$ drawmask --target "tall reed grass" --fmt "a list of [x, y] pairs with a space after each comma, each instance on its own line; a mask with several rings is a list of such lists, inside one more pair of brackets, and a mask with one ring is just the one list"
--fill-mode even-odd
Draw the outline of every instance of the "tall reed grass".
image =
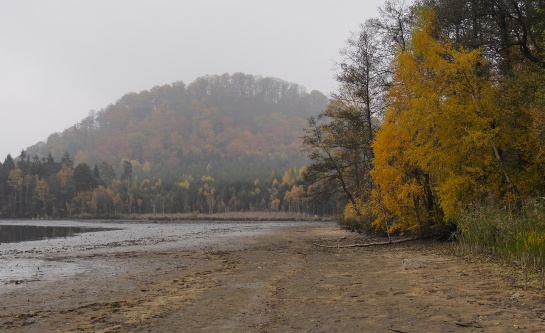
[[522, 266], [526, 273], [530, 271], [545, 273], [545, 198], [530, 201], [517, 208], [490, 206], [480, 208], [462, 218], [458, 225], [457, 236], [461, 250], [465, 252], [487, 252], [517, 266]]

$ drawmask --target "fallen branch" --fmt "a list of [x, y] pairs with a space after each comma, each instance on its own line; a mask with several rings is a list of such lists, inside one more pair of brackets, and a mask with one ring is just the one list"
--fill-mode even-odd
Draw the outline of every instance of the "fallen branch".
[[483, 326], [475, 322], [455, 322], [454, 324], [461, 327], [470, 327], [479, 328], [483, 328]]
[[363, 247], [380, 246], [394, 244], [402, 243], [417, 240], [421, 238], [417, 237], [412, 237], [414, 238], [410, 238], [398, 240], [382, 242], [366, 243], [349, 244], [345, 245], [323, 245], [325, 244], [312, 243], [313, 245], [321, 247], [330, 248], [344, 248]]

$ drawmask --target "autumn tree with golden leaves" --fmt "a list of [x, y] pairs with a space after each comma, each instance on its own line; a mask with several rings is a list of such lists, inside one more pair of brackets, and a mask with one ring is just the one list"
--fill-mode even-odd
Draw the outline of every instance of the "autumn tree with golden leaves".
[[[394, 84], [388, 95], [389, 106], [382, 126], [373, 145], [375, 152], [374, 168], [371, 173], [376, 187], [373, 192], [373, 207], [376, 218], [374, 225], [389, 232], [406, 231], [417, 233], [432, 231], [456, 222], [463, 214], [487, 202], [514, 201], [536, 190], [536, 185], [540, 183], [538, 168], [533, 167], [534, 161], [531, 150], [535, 141], [524, 129], [529, 129], [529, 117], [528, 108], [513, 108], [513, 104], [501, 104], [510, 98], [497, 83], [501, 78], [494, 77], [495, 73], [485, 70], [489, 65], [479, 50], [468, 51], [462, 47], [454, 47], [439, 25], [432, 11], [423, 10], [418, 25], [413, 31], [410, 46], [404, 51], [399, 51], [394, 64]], [[526, 163], [510, 160], [520, 158], [525, 152]]]

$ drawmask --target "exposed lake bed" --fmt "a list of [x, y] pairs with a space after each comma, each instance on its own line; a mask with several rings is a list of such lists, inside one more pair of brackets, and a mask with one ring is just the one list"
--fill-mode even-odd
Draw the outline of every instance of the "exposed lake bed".
[[467, 332], [545, 332], [542, 289], [534, 288], [525, 289], [500, 265], [469, 260], [449, 254], [451, 245], [442, 243], [412, 242], [383, 247], [357, 248], [322, 248], [312, 244], [340, 245], [373, 240], [343, 231], [331, 223], [295, 222], [148, 223], [80, 222], [82, 226], [114, 227], [120, 230], [87, 233], [65, 238], [0, 245], [1, 264], [15, 265], [25, 263], [24, 277], [3, 277], [17, 282], [0, 283], [0, 327], [1, 331], [26, 332], [169, 332], [274, 332]]
[[[272, 229], [301, 222], [220, 222], [191, 221], [162, 223], [125, 221], [66, 221], [19, 220], [15, 221], [0, 221], [0, 227], [16, 229], [19, 234], [31, 228], [56, 228], [57, 237], [44, 237], [40, 239], [0, 244], [0, 293], [10, 289], [5, 286], [65, 277], [76, 274], [83, 274], [100, 266], [99, 255], [108, 253], [159, 250], [174, 248], [201, 248], [213, 243], [224, 242], [227, 247], [229, 238], [254, 236]], [[75, 258], [96, 258], [76, 263]], [[109, 269], [108, 265], [100, 267], [105, 275]], [[62, 228], [74, 231], [68, 234]]]

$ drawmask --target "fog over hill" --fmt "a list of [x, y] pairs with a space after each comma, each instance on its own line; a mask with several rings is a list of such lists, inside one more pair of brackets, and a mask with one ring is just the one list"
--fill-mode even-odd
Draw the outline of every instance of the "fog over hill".
[[350, 0], [310, 2], [280, 0], [273, 3], [248, 0], [214, 0], [192, 1], [158, 0], [77, 1], [58, 0], [29, 0], [25, 1], [0, 1], [0, 30], [4, 32], [0, 57], [0, 108], [3, 115], [9, 115], [9, 121], [0, 122], [0, 155], [3, 160], [9, 152], [15, 158], [24, 149], [36, 142], [46, 139], [48, 134], [63, 130], [85, 117], [90, 110], [98, 110], [130, 91], [138, 92], [152, 87], [181, 80], [187, 83], [202, 75], [242, 72], [277, 77], [304, 85], [310, 91], [317, 89], [327, 94], [337, 87], [332, 70], [339, 57], [338, 51], [352, 32], [367, 18], [375, 15], [383, 0], [356, 1]]
[[61, 133], [51, 134], [46, 141], [28, 148], [26, 152], [29, 157], [45, 157], [50, 153], [58, 161], [66, 151], [71, 156], [76, 164], [84, 162], [90, 165], [106, 163], [120, 170], [124, 160], [132, 161], [136, 170], [176, 177], [181, 174], [192, 174], [209, 165], [218, 169], [218, 173], [225, 174], [229, 165], [233, 166], [231, 173], [253, 174], [264, 169], [260, 166], [251, 172], [247, 170], [248, 162], [243, 169], [237, 165], [236, 160], [267, 160], [273, 169], [276, 165], [282, 169], [288, 166], [300, 167], [304, 158], [300, 152], [300, 137], [308, 117], [317, 114], [324, 109], [327, 99], [325, 95], [317, 91], [307, 92], [303, 86], [274, 78], [235, 73], [200, 77], [187, 85], [182, 82], [153, 87], [149, 90], [124, 95], [116, 102], [97, 112], [91, 111], [87, 117]]

